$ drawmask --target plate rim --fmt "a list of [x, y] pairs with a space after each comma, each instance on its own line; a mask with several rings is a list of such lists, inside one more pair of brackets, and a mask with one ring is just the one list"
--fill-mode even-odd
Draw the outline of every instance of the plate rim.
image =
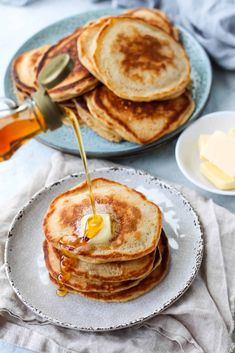
[[[177, 28], [188, 36], [192, 42], [196, 43], [200, 48], [201, 52], [203, 53], [205, 66], [207, 67], [206, 72], [207, 70], [208, 79], [205, 93], [203, 97], [201, 107], [192, 119], [190, 118], [189, 120], [172, 132], [155, 141], [146, 145], [137, 145], [133, 149], [127, 150], [118, 151], [100, 152], [95, 151], [93, 152], [87, 152], [87, 156], [90, 158], [117, 158], [128, 157], [137, 155], [142, 154], [155, 149], [172, 140], [178, 136], [187, 126], [197, 119], [202, 112], [205, 108], [210, 96], [213, 76], [212, 67], [209, 57], [206, 51], [203, 47], [191, 33], [186, 29], [180, 25], [176, 25], [176, 29]], [[109, 12], [112, 14], [118, 13], [122, 10], [118, 9], [108, 8], [104, 8], [104, 9], [85, 11], [72, 16], [67, 17], [52, 23], [45, 27], [35, 33], [24, 42], [21, 45], [13, 55], [11, 58], [4, 75], [4, 91], [5, 95], [9, 93], [8, 89], [7, 89], [9, 81], [11, 78], [11, 68], [13, 60], [17, 56], [21, 53], [24, 46], [31, 42], [32, 38], [36, 35], [38, 35], [46, 30], [49, 30], [55, 26], [59, 24], [70, 20], [73, 18], [81, 17], [84, 15], [90, 14], [90, 16], [98, 14], [102, 15], [103, 12]], [[53, 148], [60, 151], [74, 155], [80, 155], [79, 151], [72, 148], [65, 147], [61, 147], [51, 142], [45, 141], [39, 134], [35, 139], [41, 143], [45, 145]]]
[[199, 119], [201, 120], [196, 121], [195, 121], [189, 126], [185, 130], [181, 135], [177, 141], [175, 148], [175, 156], [177, 164], [180, 170], [185, 177], [191, 182], [198, 187], [208, 192], [219, 195], [228, 196], [235, 196], [235, 190], [219, 190], [212, 186], [208, 186], [202, 182], [198, 181], [192, 176], [188, 173], [188, 169], [186, 168], [182, 162], [182, 160], [181, 155], [179, 151], [183, 143], [184, 145], [184, 138], [186, 134], [187, 134], [189, 130], [193, 130], [196, 124], [200, 124], [202, 119], [203, 120], [205, 120], [213, 118], [223, 114], [233, 114], [235, 119], [235, 110], [225, 110], [221, 111], [217, 111], [206, 114]]
[[68, 179], [80, 177], [84, 175], [84, 172], [73, 173], [61, 178], [36, 192], [30, 199], [17, 213], [12, 222], [9, 230], [7, 236], [4, 253], [4, 265], [8, 281], [16, 294], [20, 299], [31, 311], [44, 319], [49, 323], [55, 324], [56, 326], [74, 329], [79, 331], [90, 332], [105, 332], [123, 329], [134, 326], [152, 318], [157, 315], [177, 301], [188, 289], [196, 277], [202, 262], [204, 250], [204, 240], [202, 226], [199, 217], [197, 213], [191, 204], [183, 194], [173, 186], [167, 182], [140, 169], [121, 167], [117, 167], [105, 167], [92, 169], [90, 173], [111, 171], [116, 172], [114, 171], [128, 172], [148, 177], [150, 181], [154, 181], [165, 186], [163, 187], [171, 190], [176, 196], [181, 198], [194, 218], [194, 224], [198, 231], [198, 245], [195, 257], [196, 265], [185, 285], [174, 297], [170, 299], [159, 308], [149, 315], [126, 323], [111, 327], [82, 327], [69, 323], [70, 322], [63, 323], [59, 320], [49, 316], [34, 306], [25, 299], [24, 296], [15, 285], [14, 281], [11, 277], [11, 267], [8, 261], [9, 248], [12, 235], [13, 237], [14, 228], [17, 223], [23, 216], [32, 203], [35, 202], [40, 195], [50, 189], [64, 182]]

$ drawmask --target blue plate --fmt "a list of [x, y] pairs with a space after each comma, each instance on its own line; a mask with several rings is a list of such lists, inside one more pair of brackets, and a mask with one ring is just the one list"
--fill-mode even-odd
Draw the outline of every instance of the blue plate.
[[[190, 59], [191, 67], [191, 73], [193, 96], [196, 105], [196, 109], [187, 123], [181, 126], [173, 132], [165, 136], [158, 140], [146, 145], [139, 145], [125, 141], [118, 143], [110, 142], [99, 136], [95, 132], [89, 128], [84, 127], [82, 130], [85, 147], [88, 157], [104, 158], [121, 157], [139, 154], [147, 150], [151, 150], [164, 143], [170, 140], [186, 127], [190, 122], [198, 117], [206, 103], [210, 92], [212, 80], [212, 73], [210, 61], [205, 51], [192, 35], [181, 27], [178, 27], [181, 37], [184, 46]], [[33, 36], [23, 44], [15, 54], [12, 60], [21, 53], [48, 43], [52, 44], [70, 33], [76, 28], [91, 20], [98, 18], [105, 15], [112, 15], [117, 14], [121, 11], [108, 9], [103, 10], [87, 12], [61, 20], [45, 28]], [[53, 132], [49, 131], [40, 135], [37, 139], [45, 144], [65, 152], [73, 154], [79, 154], [79, 150], [72, 129], [66, 126], [64, 126]], [[11, 76], [11, 64], [10, 62], [5, 77], [5, 93], [7, 97], [15, 98]]]

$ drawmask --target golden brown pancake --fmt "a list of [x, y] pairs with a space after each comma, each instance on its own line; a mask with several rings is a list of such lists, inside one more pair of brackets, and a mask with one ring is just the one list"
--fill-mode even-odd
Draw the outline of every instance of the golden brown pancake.
[[162, 219], [161, 212], [157, 205], [147, 200], [145, 196], [135, 190], [114, 181], [101, 178], [92, 179], [93, 192], [98, 213], [109, 213], [112, 221], [112, 238], [108, 244], [96, 246], [87, 244], [79, 247], [72, 246], [65, 243], [61, 243], [61, 239], [68, 236], [74, 240], [83, 235], [80, 230], [80, 223], [83, 216], [92, 212], [88, 190], [86, 181], [73, 188], [59, 195], [52, 201], [44, 218], [43, 227], [46, 239], [55, 247], [66, 251], [84, 261], [97, 263], [101, 263], [132, 260], [140, 258], [154, 251], [159, 241], [162, 223]]
[[105, 124], [102, 123], [102, 121], [96, 119], [89, 111], [87, 107], [87, 105], [83, 97], [82, 96], [75, 99], [74, 99], [77, 110], [77, 112], [79, 116], [81, 121], [89, 127], [93, 129], [97, 134], [106, 139], [113, 142], [119, 142], [123, 139], [122, 138], [119, 134], [114, 131], [114, 129], [110, 128]]
[[[101, 29], [108, 20], [119, 16], [108, 16], [104, 16], [95, 21], [90, 22], [84, 26], [81, 34], [78, 39], [78, 54], [81, 62], [93, 75], [99, 79], [99, 74], [97, 70], [93, 59], [93, 55], [96, 47], [96, 40]], [[170, 35], [178, 41], [179, 37], [178, 32], [176, 28], [172, 26], [168, 18], [164, 13], [159, 10], [146, 8], [137, 8], [135, 9], [128, 10], [121, 14], [120, 16], [125, 17], [132, 17], [141, 19], [150, 24], [158, 27]]]
[[136, 101], [151, 101], [156, 99], [160, 100], [167, 99], [182, 93], [190, 81], [190, 64], [185, 51], [181, 45], [165, 32], [158, 28], [142, 20], [134, 18], [117, 17], [109, 19], [103, 26], [96, 37], [96, 47], [93, 53], [93, 60], [100, 80], [119, 97]]
[[[158, 264], [161, 260], [161, 254], [158, 249], [150, 254], [147, 255], [140, 259], [129, 261], [118, 262], [114, 262], [102, 264], [98, 264], [88, 263], [84, 261], [78, 259], [74, 257], [72, 258], [65, 255], [59, 250], [52, 247], [52, 245], [45, 240], [44, 243], [44, 253], [46, 261], [52, 262], [52, 258], [55, 258], [54, 262], [60, 261], [60, 269], [65, 273], [69, 272], [80, 279], [91, 281], [118, 282], [130, 280], [134, 280], [139, 279], [147, 275], [152, 271], [154, 264]], [[53, 264], [58, 269], [59, 269], [59, 265]], [[48, 256], [51, 259], [47, 259]]]
[[19, 91], [26, 94], [32, 94], [36, 89], [35, 81], [36, 77], [36, 73], [37, 67], [41, 58], [45, 52], [49, 49], [50, 45], [46, 45], [39, 48], [34, 49], [27, 52], [23, 53], [14, 60], [12, 66], [12, 75], [14, 84]]
[[75, 103], [73, 99], [69, 99], [69, 100], [61, 102], [60, 104], [59, 102], [60, 106], [65, 107], [66, 107], [73, 110], [74, 112], [76, 109]]
[[99, 79], [99, 75], [96, 69], [95, 64], [93, 60], [93, 55], [96, 45], [96, 39], [99, 33], [99, 32], [105, 23], [109, 20], [110, 16], [104, 16], [106, 17], [102, 17], [95, 21], [93, 21], [84, 26], [82, 30], [81, 35], [79, 36], [77, 41], [78, 55], [81, 62], [88, 70], [90, 72], [98, 79]]
[[[93, 292], [95, 291], [87, 292], [80, 292], [75, 290], [66, 284], [65, 287], [69, 292], [76, 293], [88, 298], [108, 302], [123, 302], [131, 300], [143, 295], [148, 292], [162, 281], [166, 275], [168, 271], [170, 256], [168, 242], [164, 232], [161, 237], [162, 247], [162, 260], [160, 264], [145, 278], [136, 285], [126, 290], [111, 293], [109, 292]], [[55, 284], [57, 284], [57, 282], [54, 278], [50, 276], [51, 281]]]
[[[75, 103], [73, 99], [72, 99], [62, 102], [61, 101], [59, 105], [63, 108], [68, 108], [73, 111], [73, 112], [77, 118], [78, 121], [81, 128], [82, 127], [86, 125], [86, 123], [81, 118], [79, 114], [78, 113]], [[65, 120], [64, 119], [64, 124], [67, 125], [72, 126]]]
[[16, 97], [16, 99], [19, 104], [21, 103], [31, 95], [27, 93], [22, 90], [13, 83], [13, 87], [14, 93]]
[[85, 97], [90, 113], [99, 121], [115, 131], [126, 140], [141, 144], [147, 144], [158, 139], [168, 133], [174, 130], [184, 123], [191, 115], [195, 106], [189, 91], [174, 99], [162, 101], [142, 102], [134, 102], [129, 100], [125, 100], [115, 95], [113, 92], [103, 85], [99, 85], [96, 89], [86, 94]]
[[[88, 292], [92, 291], [96, 292], [113, 293], [128, 289], [132, 287], [137, 285], [142, 280], [148, 276], [151, 272], [154, 269], [161, 264], [163, 249], [162, 241], [160, 239], [159, 244], [159, 250], [161, 255], [154, 263], [154, 265], [150, 271], [146, 272], [139, 278], [135, 280], [108, 281], [94, 279], [92, 280], [82, 276], [75, 275], [69, 271], [64, 273], [61, 269], [60, 261], [60, 257], [49, 243], [46, 240], [43, 244], [44, 257], [46, 266], [49, 273], [51, 277], [55, 279], [59, 283], [61, 280], [61, 276], [63, 279], [63, 286], [68, 286], [75, 291]], [[107, 266], [107, 273], [108, 271], [108, 265], [106, 264], [102, 266]]]
[[158, 27], [170, 35], [175, 39], [178, 41], [179, 39], [179, 35], [177, 30], [171, 23], [168, 17], [161, 11], [157, 9], [148, 8], [142, 7], [137, 7], [139, 8], [129, 9], [131, 10], [127, 10], [120, 16], [130, 16], [144, 20], [150, 24]]
[[49, 90], [50, 96], [56, 101], [63, 101], [80, 95], [90, 90], [96, 86], [98, 82], [96, 78], [90, 74], [88, 70], [82, 65], [78, 57], [77, 52], [77, 39], [81, 33], [81, 29], [77, 29], [74, 33], [64, 38], [50, 48], [43, 56], [38, 66], [37, 77], [42, 69], [51, 59], [59, 54], [64, 53], [68, 53], [73, 60], [74, 64], [73, 70], [71, 72], [64, 81], [55, 87]]
[[[162, 260], [161, 264], [154, 269], [150, 274], [137, 285], [132, 287], [127, 290], [122, 291], [115, 293], [97, 293], [93, 292], [79, 293], [81, 295], [88, 298], [106, 302], [125, 302], [136, 298], [145, 294], [158, 285], [164, 278], [167, 274], [169, 266], [170, 255], [168, 243], [166, 236], [163, 242], [165, 242], [163, 255], [162, 256]], [[70, 289], [67, 287], [68, 291]]]
[[[84, 292], [88, 291], [113, 293], [122, 290], [130, 288], [135, 285], [139, 283], [141, 279], [135, 280], [131, 280], [116, 282], [109, 282], [98, 280], [90, 280], [82, 276], [77, 276], [73, 274], [69, 277], [65, 276], [62, 284], [68, 286], [74, 290]], [[55, 251], [51, 250], [53, 249], [46, 240], [43, 245], [44, 257], [47, 269], [51, 276], [57, 281], [61, 273], [60, 261]], [[146, 277], [147, 274], [143, 276]]]

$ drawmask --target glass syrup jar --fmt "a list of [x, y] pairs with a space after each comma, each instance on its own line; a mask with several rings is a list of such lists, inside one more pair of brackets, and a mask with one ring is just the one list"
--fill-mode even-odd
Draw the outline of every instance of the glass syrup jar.
[[26, 99], [19, 107], [13, 100], [6, 98], [0, 98], [0, 161], [6, 160], [10, 158], [18, 148], [28, 140], [40, 133], [49, 130], [54, 130], [58, 128], [63, 124], [63, 120], [66, 116], [66, 111], [50, 98], [47, 90], [56, 86], [66, 78], [70, 72], [73, 66], [73, 62], [68, 54], [61, 54], [51, 60], [40, 73], [38, 80], [39, 88], [31, 97]]

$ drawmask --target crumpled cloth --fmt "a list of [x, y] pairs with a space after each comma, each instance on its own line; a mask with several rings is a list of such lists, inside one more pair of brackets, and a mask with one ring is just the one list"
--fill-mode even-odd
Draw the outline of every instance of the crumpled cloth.
[[210, 55], [213, 60], [222, 67], [231, 70], [235, 69], [235, 0], [179, 0], [175, 1], [169, 0], [113, 0], [112, 2], [114, 7], [134, 7], [143, 6], [160, 8], [170, 16], [173, 21], [182, 25], [191, 32], [202, 45]]
[[[233, 316], [235, 304], [235, 281], [234, 270], [235, 248], [235, 215], [215, 204], [210, 200], [201, 197], [191, 190], [177, 186], [188, 199], [198, 214], [204, 231], [205, 249], [201, 268], [194, 282], [185, 294], [175, 303], [161, 314], [150, 320], [131, 328], [113, 332], [99, 333], [88, 333], [57, 327], [44, 321], [24, 306], [13, 291], [6, 277], [3, 261], [4, 247], [8, 229], [15, 214], [39, 189], [69, 174], [82, 170], [82, 164], [80, 159], [55, 152], [44, 166], [40, 169], [35, 170], [34, 177], [26, 181], [25, 185], [16, 195], [3, 203], [0, 199], [0, 295], [0, 339], [35, 351], [49, 353], [128, 353], [132, 352], [139, 353], [203, 353], [232, 353], [233, 347], [231, 336], [234, 326]], [[109, 162], [89, 160], [90, 169], [113, 165]], [[20, 168], [16, 158], [14, 167], [20, 172]]]
[[191, 0], [177, 0], [178, 4], [181, 23], [194, 34], [196, 38], [203, 46], [217, 64], [226, 69], [235, 70], [235, 2], [230, 0], [199, 0], [195, 1]]

